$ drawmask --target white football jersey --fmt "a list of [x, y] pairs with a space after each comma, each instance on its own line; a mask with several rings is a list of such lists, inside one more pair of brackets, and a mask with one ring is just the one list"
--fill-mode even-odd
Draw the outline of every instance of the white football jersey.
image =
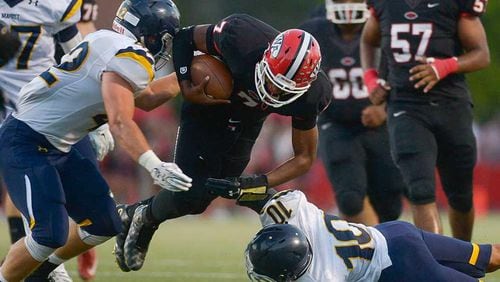
[[54, 35], [63, 30], [76, 23], [80, 20], [80, 9], [82, 4], [82, 0], [59, 0], [55, 1], [37, 0], [29, 0], [21, 1], [11, 8], [6, 2], [19, 2], [14, 0], [0, 0], [0, 20], [12, 27], [10, 28], [18, 33], [22, 44], [18, 53], [17, 57], [4, 66], [0, 68], [0, 85], [9, 100], [15, 103], [18, 101], [19, 93], [21, 88], [39, 74], [55, 64], [54, 54], [55, 50]]
[[134, 40], [128, 37], [109, 30], [100, 30], [86, 36], [83, 41], [63, 57], [60, 65], [52, 67], [35, 78], [21, 90], [21, 96], [17, 106], [17, 112], [12, 115], [23, 121], [36, 131], [44, 135], [55, 147], [64, 152], [68, 152], [72, 146], [88, 133], [107, 121], [101, 90], [101, 73], [108, 71], [116, 73], [129, 82], [136, 94], [143, 90], [154, 77], [154, 60], [151, 54]]
[[307, 200], [304, 194], [300, 191], [284, 191], [275, 195], [263, 208], [260, 218], [263, 226], [278, 223], [288, 223], [296, 226], [303, 231], [310, 241], [312, 247], [313, 259], [310, 267], [306, 273], [296, 281], [327, 281], [331, 282], [344, 281], [378, 281], [382, 270], [392, 264], [388, 253], [387, 242], [381, 233], [374, 228], [358, 224], [349, 223], [335, 216], [328, 215]]

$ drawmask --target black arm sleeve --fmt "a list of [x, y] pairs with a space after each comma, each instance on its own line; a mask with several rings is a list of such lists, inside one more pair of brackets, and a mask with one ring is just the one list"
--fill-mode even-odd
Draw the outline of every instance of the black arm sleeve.
[[175, 70], [179, 81], [187, 80], [191, 80], [190, 70], [193, 57], [193, 53], [195, 50], [195, 46], [193, 36], [194, 26], [190, 26], [182, 29], [178, 32], [174, 38], [173, 43], [173, 61]]
[[273, 196], [278, 192], [274, 189], [270, 187], [267, 191], [268, 196], [264, 199], [255, 201], [238, 201], [236, 202], [238, 205], [247, 207], [253, 210], [259, 214], [268, 201], [273, 198]]

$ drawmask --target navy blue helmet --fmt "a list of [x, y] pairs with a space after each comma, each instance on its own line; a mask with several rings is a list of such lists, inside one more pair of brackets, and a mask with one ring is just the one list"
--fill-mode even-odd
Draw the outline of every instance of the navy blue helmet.
[[247, 274], [252, 281], [295, 281], [307, 271], [311, 263], [313, 255], [310, 243], [306, 236], [301, 230], [294, 226], [289, 224], [274, 224], [261, 229], [256, 235], [253, 240], [249, 243], [245, 253], [246, 260]]
[[113, 23], [113, 29], [118, 32], [135, 39], [140, 42], [154, 55], [156, 68], [157, 69], [161, 68], [170, 58], [172, 49], [172, 40], [179, 28], [180, 14], [175, 4], [170, 0], [126, 0], [120, 5]]

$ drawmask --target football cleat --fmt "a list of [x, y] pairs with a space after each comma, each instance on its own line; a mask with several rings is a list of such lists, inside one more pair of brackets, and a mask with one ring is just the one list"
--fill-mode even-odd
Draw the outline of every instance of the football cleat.
[[133, 217], [124, 246], [124, 252], [125, 262], [128, 268], [135, 271], [141, 269], [144, 263], [150, 242], [155, 231], [157, 230], [158, 226], [147, 224], [148, 222], [146, 217], [147, 205], [140, 205], [135, 210]]
[[113, 254], [114, 252], [116, 262], [120, 269], [125, 272], [129, 272], [130, 269], [125, 262], [124, 253], [124, 247], [128, 232], [131, 225], [132, 219], [127, 212], [127, 205], [121, 204], [117, 206], [117, 210], [119, 214], [122, 224], [122, 231], [116, 235], [115, 240], [115, 244]]
[[48, 277], [48, 281], [55, 282], [71, 282], [74, 280], [72, 280], [64, 266], [64, 264], [61, 264], [50, 273]]
[[79, 275], [82, 280], [90, 280], [94, 278], [95, 277], [98, 263], [97, 255], [96, 250], [93, 248], [81, 254], [77, 257], [78, 271]]

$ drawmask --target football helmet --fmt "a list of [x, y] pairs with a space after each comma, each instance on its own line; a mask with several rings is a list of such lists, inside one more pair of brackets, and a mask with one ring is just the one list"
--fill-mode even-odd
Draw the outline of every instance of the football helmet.
[[311, 245], [305, 234], [301, 230], [294, 226], [289, 224], [272, 224], [260, 230], [249, 244], [245, 252], [247, 273], [251, 281], [292, 281], [296, 280], [304, 274], [308, 269], [311, 263], [313, 256]]
[[297, 29], [291, 29], [283, 32], [278, 35], [264, 52], [262, 60], [256, 64], [255, 73], [255, 81], [257, 92], [261, 101], [270, 106], [275, 107], [280, 107], [296, 100], [308, 90], [311, 84], [316, 78], [320, 68], [321, 56], [320, 47], [317, 41], [312, 35], [305, 31]]
[[152, 53], [155, 59], [155, 66], [156, 70], [161, 68], [170, 60], [172, 49], [172, 43], [173, 37], [179, 29], [180, 14], [175, 4], [170, 0], [126, 0], [120, 5], [113, 22], [113, 30], [132, 38], [138, 41]]
[[326, 12], [326, 17], [331, 21], [336, 24], [360, 24], [366, 22], [370, 15], [366, 3], [355, 3], [351, 2], [347, 3], [341, 3], [337, 0], [325, 0]]

